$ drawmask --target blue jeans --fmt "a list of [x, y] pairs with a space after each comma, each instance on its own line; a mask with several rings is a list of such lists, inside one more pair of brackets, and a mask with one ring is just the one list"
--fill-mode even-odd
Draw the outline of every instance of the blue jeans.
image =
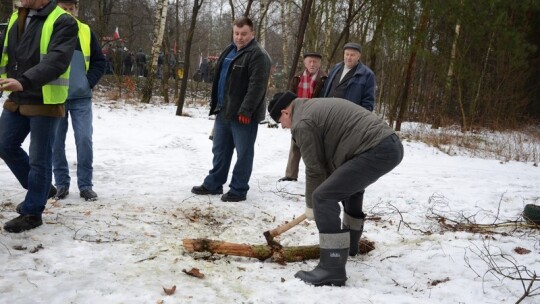
[[234, 150], [236, 149], [237, 159], [233, 170], [231, 182], [229, 186], [232, 194], [245, 197], [249, 189], [249, 180], [252, 172], [254, 155], [254, 146], [258, 130], [258, 123], [253, 121], [250, 124], [244, 125], [236, 121], [226, 121], [223, 117], [222, 113], [219, 113], [216, 118], [214, 129], [213, 146], [212, 150], [213, 154], [213, 167], [209, 172], [203, 183], [204, 187], [212, 191], [222, 191], [227, 178]]
[[[50, 189], [52, 178], [52, 147], [57, 127], [61, 118], [57, 117], [49, 117], [39, 116], [29, 117], [20, 115], [18, 112], [11, 112], [4, 109], [0, 117], [0, 158], [2, 158], [23, 187], [28, 190], [22, 205], [21, 214], [29, 214], [38, 215], [42, 213], [45, 207]], [[21, 146], [25, 139], [30, 133], [30, 145], [28, 154], [23, 150]]]
[[68, 122], [70, 114], [74, 133], [77, 155], [77, 181], [79, 190], [92, 188], [93, 166], [93, 147], [92, 136], [93, 132], [92, 121], [92, 102], [90, 97], [84, 99], [68, 100], [65, 105], [66, 109], [66, 113], [65, 117], [61, 119], [57, 130], [56, 137], [53, 147], [53, 170], [55, 181], [57, 187], [66, 187], [69, 189], [70, 184], [69, 167], [66, 156], [65, 149], [65, 142], [68, 129]]

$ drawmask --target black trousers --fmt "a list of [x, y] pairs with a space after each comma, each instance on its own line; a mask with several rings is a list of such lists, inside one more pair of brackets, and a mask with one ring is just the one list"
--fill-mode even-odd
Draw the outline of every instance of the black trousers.
[[317, 226], [320, 233], [337, 233], [341, 231], [341, 221], [340, 217], [341, 209], [339, 202], [343, 203], [344, 211], [351, 216], [355, 218], [364, 218], [362, 207], [364, 190], [368, 186], [376, 181], [382, 176], [389, 172], [399, 164], [403, 157], [403, 147], [397, 135], [393, 134], [386, 138], [376, 146], [346, 162], [335, 170], [313, 193], [313, 201], [314, 215]]

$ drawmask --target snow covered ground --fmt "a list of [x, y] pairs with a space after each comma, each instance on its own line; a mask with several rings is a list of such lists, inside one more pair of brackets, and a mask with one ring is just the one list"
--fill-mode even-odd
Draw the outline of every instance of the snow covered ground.
[[[192, 117], [177, 117], [173, 105], [132, 105], [97, 98], [94, 108], [94, 189], [100, 197], [97, 202], [85, 202], [80, 198], [76, 184], [74, 139], [68, 133], [67, 152], [71, 167], [72, 184], [67, 199], [48, 203], [42, 227], [20, 234], [0, 233], [0, 302], [8, 303], [515, 303], [524, 293], [524, 282], [489, 273], [488, 257], [492, 257], [500, 270], [517, 277], [512, 267], [517, 266], [540, 274], [540, 253], [539, 230], [511, 227], [493, 229], [495, 234], [446, 231], [437, 220], [437, 216], [465, 223], [465, 219], [477, 224], [490, 224], [519, 220], [525, 204], [540, 203], [540, 169], [531, 164], [447, 155], [422, 143], [405, 141], [405, 157], [401, 165], [366, 190], [365, 209], [370, 219], [365, 226], [364, 237], [374, 242], [376, 249], [368, 254], [350, 258], [347, 265], [348, 281], [345, 287], [311, 287], [293, 277], [298, 270], [310, 270], [317, 264], [317, 260], [281, 265], [268, 261], [218, 255], [209, 258], [203, 254], [187, 254], [182, 245], [182, 239], [205, 238], [246, 244], [265, 244], [263, 233], [303, 213], [304, 174], [295, 182], [276, 182], [284, 174], [291, 134], [286, 130], [260, 126], [256, 146], [255, 165], [246, 202], [222, 203], [218, 196], [195, 196], [190, 191], [192, 186], [201, 184], [211, 165], [211, 141], [207, 138], [214, 122], [208, 119], [206, 107], [185, 108]], [[0, 165], [0, 224], [15, 217], [15, 206], [23, 199], [25, 192], [2, 161]], [[280, 236], [277, 240], [285, 246], [318, 244], [316, 223], [307, 221]], [[540, 282], [534, 282], [537, 296], [527, 298], [521, 303], [539, 303]], [[205, 275], [202, 279], [189, 276], [182, 271], [197, 268]], [[163, 288], [177, 287], [174, 294], [166, 295]], [[516, 247], [531, 251], [525, 254], [517, 254]]]

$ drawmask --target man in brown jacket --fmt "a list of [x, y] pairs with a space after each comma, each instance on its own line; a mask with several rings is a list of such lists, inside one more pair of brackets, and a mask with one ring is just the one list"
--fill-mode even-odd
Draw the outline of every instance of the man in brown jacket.
[[[293, 92], [277, 93], [270, 102], [268, 109], [272, 118], [284, 128], [291, 128], [292, 137], [300, 149], [306, 168], [306, 216], [315, 220], [319, 233], [320, 261], [313, 271], [300, 271], [294, 276], [312, 285], [344, 285], [347, 278], [345, 268], [348, 255], [356, 255], [358, 251], [358, 243], [363, 230], [364, 216], [360, 195], [364, 189], [397, 166], [403, 158], [403, 147], [397, 135], [385, 122], [373, 113], [346, 100], [338, 98], [319, 98], [311, 99], [297, 98]], [[343, 223], [340, 218], [341, 209], [338, 202], [343, 203], [344, 213]]]
[[[321, 67], [322, 55], [316, 52], [308, 52], [304, 54], [304, 71], [300, 74], [294, 77], [291, 83], [290, 91], [295, 93], [299, 98], [311, 98], [318, 97], [328, 76], [319, 68]], [[298, 177], [299, 164], [301, 157], [300, 151], [296, 144], [291, 139], [291, 143], [288, 161], [285, 173], [285, 177], [280, 178], [279, 181], [296, 181]]]

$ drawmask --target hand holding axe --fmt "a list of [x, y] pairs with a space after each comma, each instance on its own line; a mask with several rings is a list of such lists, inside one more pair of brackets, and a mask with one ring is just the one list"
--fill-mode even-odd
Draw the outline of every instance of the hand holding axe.
[[287, 231], [293, 227], [304, 221], [306, 219], [306, 215], [302, 214], [296, 218], [291, 221], [281, 225], [272, 230], [266, 231], [264, 233], [265, 239], [266, 237], [267, 242], [270, 247], [278, 248], [282, 248], [282, 247], [279, 243], [274, 240], [274, 236], [275, 237]]

